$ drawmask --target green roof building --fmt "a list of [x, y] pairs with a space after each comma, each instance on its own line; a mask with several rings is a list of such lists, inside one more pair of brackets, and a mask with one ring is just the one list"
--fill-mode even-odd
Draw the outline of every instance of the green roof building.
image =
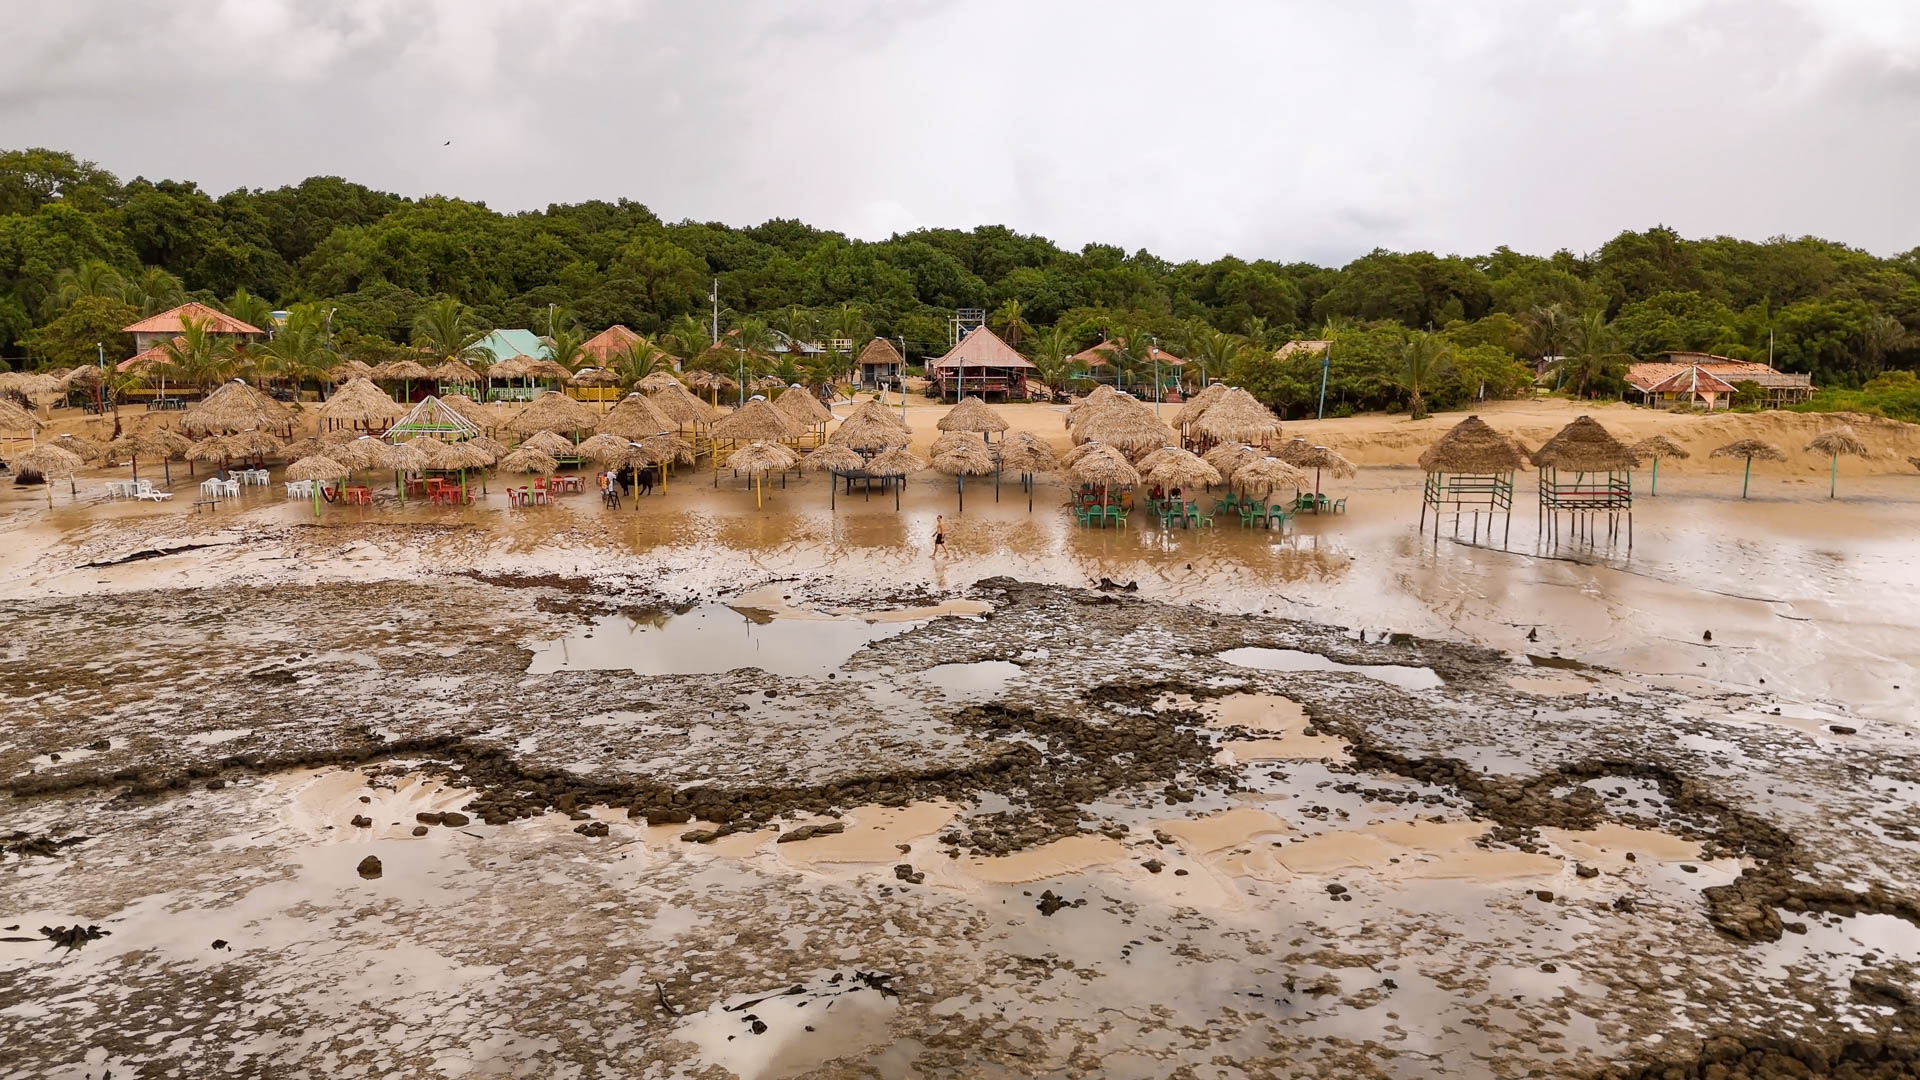
[[542, 359], [551, 359], [551, 351], [548, 345], [529, 329], [496, 329], [478, 341], [474, 347], [488, 354], [493, 362], [499, 362], [521, 355]]

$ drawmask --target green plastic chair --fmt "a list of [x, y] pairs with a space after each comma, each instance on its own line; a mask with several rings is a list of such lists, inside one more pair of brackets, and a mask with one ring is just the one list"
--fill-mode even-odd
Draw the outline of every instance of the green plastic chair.
[[1338, 514], [1344, 514], [1347, 501], [1347, 497], [1342, 497], [1333, 502], [1331, 508], [1332, 512]]
[[1075, 504], [1072, 508], [1073, 513], [1079, 525], [1083, 527], [1089, 526], [1092, 522], [1091, 508], [1083, 504]]
[[1113, 523], [1120, 528], [1125, 528], [1127, 524], [1128, 513], [1125, 507], [1117, 504], [1106, 507], [1104, 515], [1106, 520]]

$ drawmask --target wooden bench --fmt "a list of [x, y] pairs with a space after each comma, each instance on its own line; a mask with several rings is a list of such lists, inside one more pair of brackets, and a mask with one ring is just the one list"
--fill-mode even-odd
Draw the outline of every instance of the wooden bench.
[[216, 510], [219, 504], [219, 499], [203, 499], [197, 500], [193, 503], [193, 512], [197, 514], [203, 507], [207, 508], [210, 512]]

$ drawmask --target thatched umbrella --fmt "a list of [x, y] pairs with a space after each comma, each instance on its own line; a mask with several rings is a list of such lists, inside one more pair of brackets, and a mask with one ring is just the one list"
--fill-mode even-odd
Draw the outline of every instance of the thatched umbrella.
[[520, 472], [530, 474], [549, 474], [557, 469], [557, 462], [550, 456], [538, 450], [523, 447], [501, 458], [496, 465], [499, 470], [509, 472]]
[[255, 428], [225, 436], [221, 440], [234, 459], [263, 461], [268, 457], [282, 454], [286, 442], [269, 433]]
[[1229, 392], [1233, 388], [1222, 382], [1214, 382], [1201, 390], [1192, 397], [1186, 400], [1175, 414], [1173, 422], [1175, 426], [1183, 428], [1189, 427], [1201, 418], [1207, 410]]
[[328, 423], [351, 427], [364, 427], [371, 430], [377, 425], [382, 429], [404, 416], [408, 410], [367, 379], [355, 379], [340, 387], [318, 410], [319, 416]]
[[1215, 467], [1225, 481], [1230, 482], [1233, 474], [1238, 468], [1252, 461], [1260, 460], [1264, 455], [1258, 450], [1243, 444], [1223, 443], [1209, 450], [1203, 455], [1203, 459]]
[[1065, 415], [1066, 426], [1074, 427], [1083, 416], [1088, 416], [1104, 408], [1117, 405], [1127, 407], [1144, 404], [1110, 385], [1102, 384], [1097, 386], [1085, 396], [1070, 405]]
[[[167, 458], [191, 445], [181, 437], [159, 428], [126, 432], [106, 445], [105, 454], [108, 460], [116, 462], [124, 458], [132, 465], [133, 480], [138, 480], [138, 457], [160, 458], [164, 463]], [[175, 439], [182, 444], [176, 449]], [[166, 478], [170, 484], [170, 469]]]
[[564, 381], [571, 378], [574, 372], [553, 359], [536, 358], [526, 365], [525, 372], [526, 377], [533, 379]]
[[84, 462], [97, 461], [105, 457], [107, 450], [107, 445], [77, 434], [59, 434], [50, 443], [74, 454]]
[[1082, 455], [1069, 466], [1070, 475], [1079, 482], [1101, 488], [1103, 493], [1113, 488], [1135, 486], [1142, 482], [1138, 472], [1117, 449], [1101, 444], [1097, 449]]
[[521, 446], [538, 450], [556, 458], [572, 456], [577, 446], [572, 440], [551, 430], [538, 432], [522, 440]]
[[1446, 433], [1420, 456], [1418, 463], [1424, 472], [1483, 474], [1511, 473], [1522, 465], [1523, 456], [1512, 440], [1502, 435], [1475, 415], [1471, 415]]
[[1635, 444], [1630, 448], [1636, 456], [1644, 460], [1648, 459], [1652, 461], [1649, 495], [1656, 495], [1659, 460], [1663, 457], [1669, 457], [1685, 461], [1690, 455], [1688, 451], [1666, 435], [1654, 435]]
[[493, 426], [494, 417], [488, 409], [465, 395], [450, 394], [439, 397], [440, 404], [470, 422], [478, 429], [487, 430]]
[[[601, 433], [590, 437], [571, 449], [580, 457], [595, 461], [601, 465], [611, 467], [625, 461], [637, 444], [631, 439], [608, 433]], [[524, 445], [532, 447], [534, 442], [530, 441]]]
[[1178, 446], [1163, 446], [1148, 453], [1133, 462], [1137, 471], [1144, 477], [1157, 466], [1166, 462], [1180, 459], [1183, 455], [1196, 456]]
[[1071, 447], [1063, 454], [1059, 455], [1059, 463], [1063, 466], [1070, 467], [1089, 454], [1108, 452], [1118, 452], [1097, 440], [1090, 440]]
[[677, 381], [649, 393], [649, 401], [662, 413], [674, 422], [677, 428], [698, 428], [712, 424], [718, 415], [715, 409]]
[[1783, 462], [1787, 459], [1785, 453], [1775, 445], [1756, 439], [1743, 439], [1718, 447], [1710, 453], [1709, 457], [1740, 457], [1745, 459], [1742, 498], [1748, 498], [1752, 461], [1756, 458], [1767, 461]]
[[549, 391], [542, 394], [503, 425], [506, 431], [525, 437], [541, 431], [569, 432], [592, 431], [599, 417], [592, 409], [577, 400], [558, 392]]
[[635, 385], [636, 390], [648, 392], [682, 386], [679, 380], [672, 372], [665, 370], [656, 370], [639, 380]]
[[412, 359], [401, 359], [374, 366], [371, 378], [377, 381], [399, 381], [403, 383], [403, 399], [410, 399], [410, 386], [412, 381], [432, 381], [435, 377], [434, 373]]
[[1273, 412], [1244, 390], [1230, 388], [1208, 407], [1192, 425], [1192, 430], [1205, 438], [1223, 442], [1266, 443], [1281, 431], [1281, 421]]
[[285, 428], [293, 423], [294, 415], [285, 405], [236, 378], [225, 384], [182, 414], [178, 425], [182, 431], [212, 434], [224, 434], [265, 427]]
[[355, 359], [344, 359], [333, 365], [328, 372], [328, 380], [336, 386], [357, 379], [371, 379], [374, 369], [362, 361]]
[[568, 384], [585, 387], [601, 388], [621, 385], [622, 379], [618, 373], [609, 368], [586, 367], [572, 374], [567, 380]]
[[317, 519], [321, 513], [321, 486], [327, 483], [340, 481], [351, 473], [347, 466], [324, 455], [309, 455], [293, 462], [286, 471], [287, 479], [295, 481], [311, 481], [314, 512]]
[[830, 443], [858, 451], [875, 452], [907, 445], [911, 440], [911, 432], [895, 418], [883, 410], [869, 412], [858, 409], [844, 420], [827, 438]]
[[489, 437], [482, 435], [465, 440], [462, 445], [480, 450], [490, 457], [489, 466], [506, 456], [509, 451], [505, 445]]
[[1130, 455], [1143, 455], [1174, 442], [1174, 434], [1165, 424], [1155, 419], [1150, 410], [1113, 409], [1095, 413], [1074, 429], [1073, 439], [1077, 442], [1096, 441]]
[[1275, 492], [1283, 489], [1302, 490], [1306, 483], [1306, 475], [1300, 468], [1273, 457], [1266, 457], [1246, 464], [1235, 470], [1232, 481], [1234, 487], [1244, 495], [1255, 495], [1264, 501], [1270, 500]]
[[[942, 438], [957, 437], [960, 441], [947, 447], [929, 460], [929, 466], [936, 471], [955, 476], [959, 501], [957, 512], [964, 512], [964, 477], [968, 475], [985, 475], [996, 472], [996, 464], [981, 435], [970, 432], [951, 432]], [[998, 497], [998, 489], [996, 484], [996, 502]]]
[[764, 390], [775, 389], [780, 389], [787, 386], [786, 382], [778, 376], [769, 374], [761, 376], [751, 381], [751, 388]]
[[1029, 492], [1029, 512], [1033, 507], [1033, 475], [1042, 472], [1050, 472], [1059, 467], [1059, 456], [1050, 445], [1033, 433], [1021, 431], [1013, 433], [1004, 439], [999, 451], [998, 461], [1002, 471], [1012, 471], [1021, 475], [1023, 484]]
[[763, 506], [764, 477], [766, 473], [777, 469], [782, 470], [793, 467], [800, 460], [795, 452], [777, 441], [754, 441], [731, 453], [727, 463], [730, 468], [736, 471], [745, 471], [756, 484], [756, 507]]
[[822, 428], [833, 419], [833, 415], [817, 396], [803, 386], [796, 384], [785, 389], [773, 402], [773, 407], [780, 412], [798, 429]]
[[433, 467], [440, 470], [457, 469], [459, 473], [463, 504], [466, 499], [466, 472], [470, 469], [481, 472], [483, 489], [485, 493], [485, 470], [495, 462], [500, 455], [479, 444], [485, 440], [477, 438], [470, 440], [446, 444], [436, 457], [436, 463]]
[[1296, 459], [1306, 455], [1314, 448], [1304, 437], [1296, 436], [1274, 449], [1270, 455], [1293, 464], [1299, 464]]
[[1199, 456], [1178, 448], [1171, 448], [1176, 453], [1159, 456], [1155, 464], [1142, 470], [1142, 476], [1148, 483], [1157, 485], [1171, 491], [1220, 483], [1222, 478], [1218, 470]]
[[4, 398], [0, 398], [0, 431], [27, 431], [30, 435], [37, 432], [43, 425], [32, 413]]
[[1869, 447], [1846, 425], [1842, 425], [1817, 435], [1806, 447], [1810, 451], [1828, 453], [1831, 459], [1830, 478], [1830, 499], [1837, 496], [1837, 467], [1838, 457], [1843, 454], [1865, 457], [1869, 455]]
[[1352, 478], [1358, 472], [1353, 463], [1336, 452], [1324, 446], [1313, 446], [1304, 451], [1296, 451], [1292, 456], [1281, 459], [1301, 470], [1311, 467], [1314, 471], [1314, 506], [1317, 514], [1320, 503], [1320, 485], [1322, 472], [1326, 471], [1338, 479]]
[[830, 475], [830, 510], [834, 507], [837, 496], [838, 481], [836, 473], [861, 471], [867, 462], [859, 453], [848, 447], [828, 443], [805, 455], [801, 460], [802, 468], [814, 471], [827, 471]]
[[866, 470], [875, 475], [899, 481], [896, 487], [896, 510], [900, 510], [900, 494], [904, 486], [904, 477], [926, 468], [926, 463], [912, 453], [904, 446], [894, 446], [877, 455], [867, 463]]
[[1600, 424], [1589, 416], [1580, 416], [1560, 430], [1529, 457], [1537, 467], [1578, 473], [1627, 471], [1638, 466], [1638, 458], [1631, 448], [1617, 439]]
[[990, 440], [992, 433], [1007, 431], [1010, 425], [1007, 420], [978, 397], [964, 397], [959, 402], [937, 421], [936, 426], [942, 432], [978, 432]]
[[52, 479], [63, 476], [69, 479], [71, 494], [77, 498], [77, 486], [72, 479], [85, 462], [75, 453], [52, 444], [42, 444], [31, 449], [14, 460], [16, 471], [38, 472], [48, 482], [49, 508], [52, 508]]
[[604, 415], [596, 426], [596, 432], [618, 435], [630, 440], [638, 440], [678, 429], [680, 425], [668, 416], [647, 397], [639, 393], [630, 393]]
[[491, 363], [487, 368], [486, 377], [489, 381], [504, 380], [508, 381], [527, 377], [529, 368], [534, 362], [532, 357], [521, 354]]
[[385, 465], [395, 471], [396, 489], [402, 506], [405, 506], [405, 476], [424, 472], [433, 467], [430, 456], [411, 441], [387, 446]]
[[457, 359], [449, 359], [426, 370], [438, 384], [477, 385], [480, 379], [479, 373], [471, 366]]
[[714, 423], [710, 433], [714, 440], [729, 440], [742, 443], [763, 442], [777, 442], [799, 434], [799, 428], [785, 415], [763, 399], [753, 399], [734, 410]]

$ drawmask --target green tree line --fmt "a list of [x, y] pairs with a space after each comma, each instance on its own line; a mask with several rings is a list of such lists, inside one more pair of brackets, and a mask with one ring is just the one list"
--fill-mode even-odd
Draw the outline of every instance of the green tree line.
[[1616, 395], [1625, 363], [1676, 348], [1773, 361], [1836, 388], [1859, 388], [1885, 371], [1920, 367], [1920, 248], [1888, 259], [1819, 238], [1687, 239], [1664, 227], [1621, 233], [1591, 253], [1450, 255], [1376, 250], [1339, 267], [1230, 256], [1180, 263], [1102, 243], [1071, 250], [1002, 226], [919, 230], [869, 242], [786, 219], [743, 228], [713, 222], [667, 221], [637, 201], [594, 201], [508, 215], [471, 201], [384, 193], [337, 177], [212, 196], [190, 181], [121, 179], [64, 151], [0, 150], [0, 358], [15, 366], [59, 366], [131, 354], [119, 326], [193, 298], [260, 325], [275, 308], [302, 311], [292, 369], [348, 354], [375, 364], [435, 338], [430, 313], [451, 302], [460, 327], [528, 326], [564, 343], [617, 322], [646, 336], [640, 367], [665, 354], [692, 360], [708, 346], [708, 284], [715, 278], [734, 342], [763, 343], [773, 330], [805, 339], [903, 337], [914, 359], [944, 350], [952, 308], [977, 307], [1054, 382], [1081, 371], [1065, 358], [1108, 336], [1120, 342], [1104, 375], [1147, 379], [1150, 342], [1189, 359], [1187, 378], [1228, 376], [1294, 416], [1316, 406], [1321, 358], [1307, 350], [1274, 357], [1288, 339], [1332, 339], [1329, 409], [1438, 408], [1528, 388], [1544, 356], [1550, 385], [1577, 395]]

